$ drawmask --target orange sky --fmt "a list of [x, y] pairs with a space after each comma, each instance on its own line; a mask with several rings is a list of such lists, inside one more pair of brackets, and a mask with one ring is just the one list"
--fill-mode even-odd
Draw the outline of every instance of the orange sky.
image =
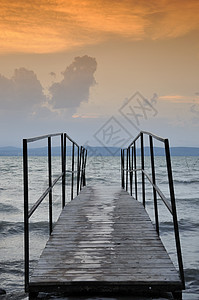
[[0, 0], [0, 38], [1, 42], [0, 53], [50, 53], [64, 51], [79, 46], [97, 44], [112, 38], [121, 36], [131, 40], [156, 39], [165, 39], [178, 37], [188, 33], [191, 31], [199, 29], [199, 20], [198, 16], [199, 8], [199, 1], [195, 0], [168, 0], [160, 1], [154, 0], [150, 1], [146, 0], [135, 1], [129, 0], [122, 1], [112, 0], [81, 1], [77, 0], [64, 1], [64, 0], [49, 1], [43, 0], [20, 0], [14, 1]]
[[[114, 116], [128, 127], [130, 126], [119, 112], [123, 104], [137, 91], [150, 100], [157, 94], [155, 108], [158, 112], [155, 117], [151, 114], [147, 119], [143, 118], [139, 125], [139, 129], [147, 129], [164, 136], [171, 136], [175, 144], [184, 144], [189, 139], [194, 146], [198, 141], [193, 137], [198, 134], [199, 120], [199, 0], [193, 0], [110, 0], [82, 1], [72, 0], [68, 1], [62, 0], [0, 0], [0, 115], [3, 128], [8, 128], [12, 131], [11, 124], [15, 119], [18, 126], [18, 140], [23, 136], [44, 134], [50, 131], [62, 131], [67, 127], [70, 135], [75, 135], [84, 141], [90, 137], [107, 119]], [[69, 82], [74, 74], [67, 71], [77, 67], [74, 63], [74, 57], [85, 57], [85, 55], [93, 59], [91, 64], [96, 61], [93, 74], [89, 74], [89, 63], [87, 67], [87, 91], [82, 85], [84, 81], [81, 73], [72, 81], [73, 89], [72, 93]], [[84, 96], [69, 103], [63, 102], [64, 93], [74, 96], [77, 90], [84, 92]], [[79, 128], [84, 128], [85, 136], [79, 134]], [[10, 136], [2, 132], [4, 137]]]

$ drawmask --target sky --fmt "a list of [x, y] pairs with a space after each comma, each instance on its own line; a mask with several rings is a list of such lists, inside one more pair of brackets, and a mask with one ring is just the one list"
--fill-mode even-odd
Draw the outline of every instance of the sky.
[[171, 146], [188, 146], [199, 147], [199, 6], [199, 0], [123, 0], [95, 0], [75, 1], [53, 0], [0, 0], [0, 137], [0, 146], [20, 146], [24, 138], [59, 132], [66, 132], [78, 143], [86, 145], [119, 146], [127, 145], [141, 130], [150, 131], [161, 136], [169, 138]]

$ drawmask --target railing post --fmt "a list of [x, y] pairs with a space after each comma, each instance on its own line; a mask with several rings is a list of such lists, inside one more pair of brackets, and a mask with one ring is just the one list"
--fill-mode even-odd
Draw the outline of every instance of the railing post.
[[65, 204], [65, 175], [66, 169], [65, 165], [66, 159], [66, 136], [67, 135], [63, 134], [61, 136], [61, 151], [62, 167], [62, 208], [64, 208]]
[[124, 149], [121, 149], [121, 180], [122, 188], [124, 189], [125, 184], [124, 183]]
[[80, 174], [79, 177], [79, 184], [80, 192], [82, 188], [81, 184], [82, 172], [82, 147], [81, 145], [80, 152], [80, 159], [79, 164], [80, 168], [79, 173]]
[[143, 205], [145, 208], [145, 176], [143, 170], [144, 172], [144, 143], [143, 134], [142, 131], [140, 137], [141, 135], [141, 160], [142, 176], [142, 193]]
[[179, 269], [181, 280], [183, 285], [183, 289], [185, 289], [185, 283], [183, 266], [181, 248], [180, 241], [178, 224], [177, 217], [176, 205], [175, 200], [175, 196], [174, 189], [172, 172], [171, 163], [170, 152], [169, 147], [169, 143], [168, 139], [165, 139], [165, 150], [167, 167], [168, 175], [169, 186], [171, 203], [172, 208], [173, 222], [174, 226], [174, 230], [176, 245], [178, 260]]
[[[151, 163], [152, 177], [152, 181], [154, 185], [156, 185], [155, 170], [154, 157], [153, 144], [153, 140], [151, 135], [149, 135], [150, 149]], [[155, 217], [156, 231], [159, 236], [159, 222], [158, 213], [157, 198], [157, 194], [155, 188], [153, 187], [154, 206], [155, 213]]]
[[127, 148], [126, 151], [126, 191], [128, 191], [128, 157], [129, 159], [128, 150], [130, 148]]
[[125, 151], [123, 148], [123, 188], [125, 188]]
[[84, 186], [84, 168], [85, 154], [85, 148], [82, 147], [82, 163], [81, 178], [81, 187]]
[[71, 200], [73, 200], [73, 192], [74, 178], [74, 141], [72, 144], [72, 172], [71, 187]]
[[130, 190], [130, 194], [132, 197], [132, 170], [131, 155], [131, 149], [129, 146], [128, 150], [129, 148], [129, 176]]
[[122, 148], [120, 151], [120, 165], [121, 179], [121, 186], [123, 189], [122, 178], [122, 168], [123, 170], [122, 161]]
[[64, 132], [63, 139], [63, 148], [62, 165], [62, 174], [63, 172], [62, 181], [62, 208], [64, 208], [66, 201], [66, 135]]
[[80, 162], [79, 159], [80, 161], [79, 154], [80, 150], [79, 152], [79, 145], [77, 148], [77, 196], [79, 193], [79, 184], [80, 170]]
[[133, 161], [134, 157], [133, 154], [134, 149], [133, 151], [133, 147], [131, 147], [131, 172], [132, 170], [131, 175], [131, 197], [133, 194], [133, 173], [134, 175], [133, 167], [134, 169]]
[[84, 163], [83, 176], [83, 186], [86, 186], [86, 178], [85, 171], [86, 167], [87, 155], [87, 150], [85, 150]]
[[137, 165], [136, 158], [137, 160], [136, 153], [136, 142], [134, 142], [134, 147], [133, 145], [134, 153], [134, 162], [135, 176], [135, 199], [138, 200], [137, 183], [137, 170], [136, 172]]
[[24, 187], [24, 245], [25, 269], [25, 292], [28, 292], [29, 288], [29, 226], [28, 207], [28, 156], [27, 141], [25, 138], [23, 141], [23, 161]]
[[48, 137], [48, 167], [49, 183], [49, 189], [50, 187], [49, 194], [49, 233], [51, 236], [52, 230], [52, 167], [51, 150], [51, 137]]

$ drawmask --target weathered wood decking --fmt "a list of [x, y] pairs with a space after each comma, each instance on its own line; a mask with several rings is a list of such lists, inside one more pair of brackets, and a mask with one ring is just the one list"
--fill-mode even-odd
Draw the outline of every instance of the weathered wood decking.
[[113, 292], [124, 291], [133, 292], [168, 291], [173, 292], [182, 290], [182, 285], [178, 273], [174, 267], [153, 226], [142, 204], [135, 200], [125, 191], [115, 187], [109, 187], [101, 186], [101, 188], [95, 187], [84, 187], [79, 196], [66, 205], [43, 252], [30, 280], [29, 292], [50, 291], [62, 291], [70, 293], [86, 291], [107, 292]]

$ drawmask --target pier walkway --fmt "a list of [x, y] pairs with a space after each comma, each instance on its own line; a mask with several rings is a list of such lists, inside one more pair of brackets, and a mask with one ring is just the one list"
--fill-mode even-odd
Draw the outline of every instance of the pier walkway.
[[[86, 186], [87, 149], [74, 141], [65, 133], [52, 134], [23, 140], [24, 206], [24, 241], [25, 291], [29, 293], [29, 298], [34, 299], [39, 292], [65, 293], [69, 295], [96, 294], [103, 293], [107, 296], [120, 293], [131, 295], [143, 293], [149, 294], [163, 292], [172, 293], [175, 299], [182, 299], [182, 292], [185, 288], [184, 273], [176, 207], [169, 144], [168, 140], [142, 130], [126, 149], [121, 149], [121, 186]], [[35, 268], [30, 275], [30, 219], [36, 212], [40, 205], [48, 197], [49, 239]], [[30, 143], [47, 141], [47, 186], [36, 202], [32, 202], [30, 190], [31, 181], [29, 177], [32, 173], [29, 168]], [[176, 253], [179, 270], [176, 270], [165, 249], [160, 238], [159, 205], [160, 201], [172, 218], [176, 249]], [[165, 156], [165, 179], [168, 183], [168, 193], [163, 193], [157, 184], [158, 178], [156, 171], [156, 155], [153, 141], [163, 144]], [[53, 191], [58, 182], [61, 182], [61, 213], [57, 222], [53, 223]], [[58, 159], [52, 164], [54, 149], [51, 144], [58, 140], [60, 144], [60, 163]], [[154, 226], [145, 209], [146, 201], [153, 201], [154, 215]], [[147, 179], [152, 189], [152, 197], [145, 185]], [[144, 161], [148, 151], [150, 158], [150, 166]], [[147, 148], [147, 139], [149, 144]]]
[[98, 292], [115, 293], [124, 291], [135, 292], [153, 292], [161, 291], [174, 292], [182, 290], [182, 284], [177, 271], [176, 271], [142, 204], [130, 196], [126, 191], [112, 186], [90, 187], [83, 188], [80, 194], [65, 206], [34, 271], [30, 279], [29, 288], [29, 293], [40, 292], [66, 292], [70, 294], [85, 292]]

